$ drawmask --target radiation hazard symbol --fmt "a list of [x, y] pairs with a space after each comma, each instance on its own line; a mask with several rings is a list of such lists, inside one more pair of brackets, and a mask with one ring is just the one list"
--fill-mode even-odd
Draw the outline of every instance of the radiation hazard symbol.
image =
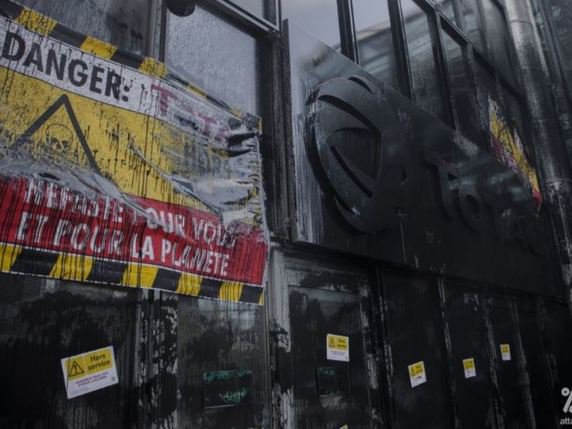
[[68, 400], [118, 383], [117, 369], [115, 363], [113, 347], [111, 346], [78, 355], [62, 359], [61, 361]]

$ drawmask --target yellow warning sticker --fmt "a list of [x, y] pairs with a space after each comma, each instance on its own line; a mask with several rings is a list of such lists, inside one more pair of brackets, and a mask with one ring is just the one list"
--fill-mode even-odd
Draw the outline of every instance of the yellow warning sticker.
[[408, 366], [409, 375], [412, 388], [427, 382], [425, 366], [423, 361], [419, 361]]
[[85, 367], [86, 369], [85, 362], [83, 356], [79, 356], [77, 357], [68, 359], [66, 363], [66, 371], [68, 376], [68, 380], [73, 380], [83, 376], [86, 374]]
[[511, 359], [511, 355], [510, 344], [500, 344], [501, 357], [502, 361], [510, 361]]
[[476, 376], [476, 367], [474, 358], [470, 358], [462, 360], [465, 378], [471, 378]]
[[113, 346], [108, 347], [62, 359], [61, 361], [68, 400], [69, 399], [107, 387], [118, 383], [118, 379], [114, 356]]
[[350, 359], [349, 354], [349, 337], [340, 335], [328, 334], [327, 337], [327, 360], [342, 361], [349, 362]]

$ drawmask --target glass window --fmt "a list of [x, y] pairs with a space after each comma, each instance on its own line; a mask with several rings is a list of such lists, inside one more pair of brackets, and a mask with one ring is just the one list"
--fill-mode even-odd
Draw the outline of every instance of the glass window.
[[115, 45], [121, 48], [144, 56], [147, 51], [150, 4], [149, 0], [74, 0], [73, 6], [69, 0], [23, 0], [19, 2], [39, 12], [49, 16], [68, 27], [82, 34], [87, 34]]
[[402, 0], [402, 6], [409, 59], [410, 64], [413, 88], [416, 103], [421, 107], [440, 117], [443, 117], [443, 108], [435, 56], [433, 45], [431, 28], [428, 16], [413, 0]]
[[180, 405], [177, 410], [180, 428], [265, 428], [270, 427], [265, 405], [269, 402], [267, 385], [268, 375], [265, 359], [266, 355], [265, 343], [268, 333], [266, 328], [264, 307], [244, 304], [180, 296], [178, 300], [178, 332], [175, 353], [185, 369], [177, 371], [176, 383], [181, 395]]
[[203, 7], [197, 6], [195, 12], [187, 17], [178, 17], [168, 12], [166, 48], [166, 62], [168, 66], [182, 76], [228, 104], [254, 114], [260, 114], [258, 83], [259, 77], [258, 69], [259, 47], [256, 39]]
[[494, 62], [506, 79], [515, 84], [514, 74], [515, 76], [515, 68], [511, 66], [510, 38], [503, 10], [498, 6], [494, 0], [484, 0], [483, 2], [486, 19], [486, 33], [487, 45], [489, 49], [489, 54], [492, 55]]
[[462, 47], [459, 43], [450, 36], [447, 32], [443, 31], [442, 34], [444, 51], [446, 58], [450, 87], [451, 94], [453, 98], [458, 122], [459, 131], [467, 138], [480, 145], [479, 134], [478, 119], [475, 108], [474, 88], [466, 67]]
[[234, 3], [240, 7], [254, 15], [259, 17], [268, 19], [269, 21], [274, 22], [275, 18], [273, 12], [273, 6], [274, 0], [230, 0]]
[[437, 0], [437, 3], [442, 13], [450, 20], [455, 23], [457, 23], [456, 20], [454, 9], [453, 0]]
[[283, 19], [288, 19], [293, 23], [307, 32], [311, 35], [337, 50], [341, 50], [340, 45], [340, 35], [338, 15], [337, 0], [282, 0], [282, 9]]
[[513, 123], [521, 139], [528, 154], [528, 149], [529, 141], [528, 134], [526, 131], [524, 120], [524, 115], [522, 106], [517, 97], [511, 92], [507, 89], [503, 87], [503, 97], [507, 105], [510, 112], [510, 116]]
[[479, 10], [477, 0], [462, 0], [463, 13], [465, 28], [465, 32], [469, 38], [478, 49], [484, 50], [484, 46], [479, 14]]
[[551, 24], [554, 34], [555, 40], [564, 74], [567, 81], [569, 96], [572, 100], [572, 24], [572, 9], [569, 0], [541, 0], [546, 14], [546, 18]]
[[491, 122], [491, 115], [500, 108], [499, 98], [497, 92], [494, 76], [483, 66], [477, 61], [475, 64], [477, 76], [478, 97], [479, 103], [479, 107], [482, 118], [483, 124], [486, 124], [485, 130], [487, 135], [486, 148], [489, 149], [491, 144], [490, 137], [492, 135]]
[[388, 4], [386, 0], [353, 0], [354, 18], [360, 65], [379, 80], [392, 86], [395, 88], [399, 88], [397, 68], [394, 51], [393, 42]]

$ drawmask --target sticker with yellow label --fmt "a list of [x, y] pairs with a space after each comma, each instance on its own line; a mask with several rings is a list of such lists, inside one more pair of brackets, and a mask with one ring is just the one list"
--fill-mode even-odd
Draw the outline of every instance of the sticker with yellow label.
[[464, 374], [466, 379], [474, 377], [476, 377], [476, 367], [474, 358], [467, 358], [469, 359], [465, 359], [461, 362], [463, 362]]
[[327, 359], [330, 360], [348, 362], [350, 361], [349, 350], [349, 337], [340, 335], [328, 334], [327, 337]]
[[408, 366], [410, 380], [412, 388], [427, 382], [426, 372], [424, 362], [420, 360], [420, 362], [415, 363]]
[[500, 344], [500, 348], [502, 361], [510, 361], [511, 359], [511, 354], [510, 345], [508, 344]]
[[118, 379], [114, 355], [113, 346], [108, 347], [62, 359], [61, 362], [68, 400], [118, 383]]

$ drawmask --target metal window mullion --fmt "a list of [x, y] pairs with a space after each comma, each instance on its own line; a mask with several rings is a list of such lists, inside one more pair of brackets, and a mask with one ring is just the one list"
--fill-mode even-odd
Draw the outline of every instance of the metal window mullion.
[[339, 27], [340, 31], [341, 49], [342, 54], [354, 61], [357, 62], [357, 47], [355, 42], [352, 7], [351, 0], [337, 0]]

